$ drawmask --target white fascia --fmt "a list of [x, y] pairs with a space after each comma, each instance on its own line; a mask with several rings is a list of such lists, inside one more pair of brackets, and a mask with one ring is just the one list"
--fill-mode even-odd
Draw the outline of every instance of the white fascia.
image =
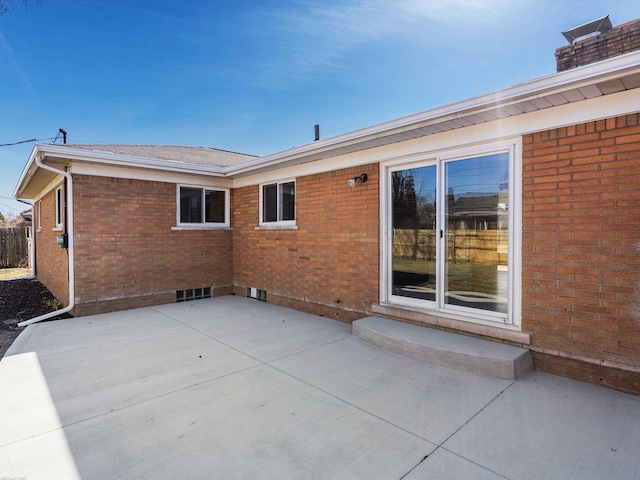
[[35, 163], [35, 157], [37, 154], [38, 145], [36, 144], [32, 149], [29, 158], [22, 171], [13, 193], [13, 198], [22, 198], [21, 195], [22, 188], [21, 188], [24, 184], [26, 178], [31, 176], [34, 173], [30, 170], [35, 170], [32, 168]]
[[74, 162], [115, 166], [187, 174], [205, 175], [212, 177], [225, 177], [222, 167], [188, 163], [179, 161], [165, 160], [117, 154], [92, 150], [83, 150], [63, 145], [45, 144], [36, 144], [31, 152], [28, 162], [23, 170], [14, 192], [14, 197], [20, 198], [21, 192], [26, 181], [35, 171], [35, 159], [38, 154], [44, 162], [46, 157], [57, 158]]
[[519, 102], [540, 98], [550, 94], [597, 83], [622, 76], [633, 71], [640, 71], [640, 50], [574, 69], [553, 74], [518, 84], [514, 86], [427, 111], [357, 130], [344, 134], [307, 144], [284, 151], [246, 161], [224, 169], [224, 173], [230, 176], [249, 173], [257, 168], [279, 164], [310, 153], [318, 153], [336, 146], [344, 146], [366, 138], [370, 139], [415, 128], [419, 126], [444, 122], [448, 120], [457, 119], [498, 107], [504, 107]]

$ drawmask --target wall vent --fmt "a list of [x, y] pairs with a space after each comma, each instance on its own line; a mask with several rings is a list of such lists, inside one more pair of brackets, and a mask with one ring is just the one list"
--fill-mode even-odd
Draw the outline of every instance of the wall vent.
[[246, 297], [251, 298], [252, 298], [265, 302], [267, 301], [267, 294], [266, 290], [259, 289], [250, 287], [246, 287]]
[[179, 290], [176, 291], [176, 302], [182, 302], [201, 299], [208, 298], [212, 297], [212, 287], [201, 287], [199, 288], [195, 288]]

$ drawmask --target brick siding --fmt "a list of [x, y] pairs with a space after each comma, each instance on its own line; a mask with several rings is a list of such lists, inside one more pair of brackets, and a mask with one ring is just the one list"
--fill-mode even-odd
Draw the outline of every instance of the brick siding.
[[[233, 194], [235, 292], [243, 296], [245, 287], [252, 287], [266, 290], [269, 303], [290, 307], [344, 321], [350, 321], [368, 314], [371, 303], [378, 303], [379, 245], [379, 176], [377, 164], [363, 166], [296, 178], [296, 216], [297, 230], [255, 230], [259, 223], [259, 189], [258, 185], [236, 189]], [[368, 181], [353, 188], [347, 186], [347, 179], [364, 173], [368, 173]]]
[[76, 307], [73, 313], [78, 315], [145, 306], [175, 301], [175, 290], [211, 286], [216, 294], [230, 293], [233, 279], [232, 262], [232, 232], [228, 230], [201, 230], [171, 231], [176, 224], [176, 185], [169, 183], [81, 175], [73, 177], [74, 195], [76, 275]]
[[[231, 231], [171, 231], [176, 222], [176, 184], [89, 176], [74, 176], [76, 235], [76, 315], [86, 314], [172, 302], [178, 289], [213, 285], [215, 293], [244, 295], [246, 286], [266, 290], [268, 302], [348, 322], [371, 313], [371, 305], [379, 302], [379, 165], [372, 164], [296, 178], [296, 229], [259, 229], [259, 185], [231, 190]], [[640, 220], [640, 113], [546, 131], [523, 136], [522, 295], [523, 330], [533, 332], [531, 347], [536, 368], [634, 393], [640, 393]], [[38, 276], [59, 298], [66, 298], [66, 252], [54, 243], [54, 191], [42, 198], [42, 231], [37, 233]], [[347, 179], [367, 172], [368, 182], [348, 188]]]
[[640, 394], [640, 190], [640, 114], [629, 115], [526, 135], [523, 141], [523, 329], [533, 332], [532, 344], [536, 367]]
[[[56, 243], [56, 237], [65, 233], [55, 229], [55, 199], [56, 189], [54, 188], [41, 198], [36, 204], [34, 212], [35, 252], [35, 274], [37, 279], [46, 286], [55, 297], [66, 305], [69, 304], [68, 259], [68, 251]], [[41, 229], [38, 229], [38, 205], [43, 209], [40, 213]], [[63, 198], [67, 197], [63, 187]]]

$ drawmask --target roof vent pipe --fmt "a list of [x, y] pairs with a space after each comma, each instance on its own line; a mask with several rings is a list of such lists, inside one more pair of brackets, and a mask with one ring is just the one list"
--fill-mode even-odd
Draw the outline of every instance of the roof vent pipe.
[[314, 127], [315, 135], [314, 141], [318, 141], [320, 138], [320, 125], [316, 123]]

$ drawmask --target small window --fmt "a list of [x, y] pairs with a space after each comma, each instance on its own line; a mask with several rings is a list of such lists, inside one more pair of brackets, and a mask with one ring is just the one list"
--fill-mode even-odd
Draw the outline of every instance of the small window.
[[42, 201], [38, 201], [37, 208], [37, 229], [40, 230], [41, 230], [42, 226]]
[[64, 202], [63, 195], [63, 191], [62, 187], [58, 187], [55, 192], [55, 228], [62, 228], [64, 220], [63, 212], [64, 212], [63, 208]]
[[178, 224], [187, 225], [228, 225], [228, 196], [226, 190], [216, 190], [197, 187], [179, 186], [178, 189]]
[[289, 181], [287, 182], [262, 185], [261, 190], [261, 223], [270, 223], [295, 224], [295, 181]]

